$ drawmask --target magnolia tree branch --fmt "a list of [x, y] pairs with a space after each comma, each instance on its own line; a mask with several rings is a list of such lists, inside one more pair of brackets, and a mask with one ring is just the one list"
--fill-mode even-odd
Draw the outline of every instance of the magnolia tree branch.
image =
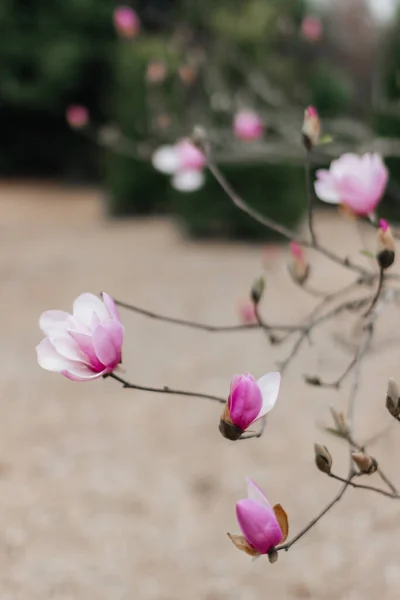
[[315, 240], [307, 240], [295, 235], [293, 231], [278, 223], [249, 206], [235, 191], [223, 175], [211, 157], [205, 146], [203, 144], [202, 149], [207, 159], [207, 163], [208, 169], [237, 208], [241, 210], [260, 224], [278, 233], [287, 239], [295, 242], [305, 247], [311, 248], [320, 253], [333, 262], [358, 273], [365, 276], [371, 277], [371, 272], [354, 263], [347, 258], [343, 259], [330, 250], [324, 247]]
[[135, 305], [131, 304], [115, 299], [115, 303], [122, 308], [126, 309], [149, 318], [177, 325], [210, 332], [234, 332], [252, 330], [256, 330], [262, 328], [269, 331], [274, 330], [292, 332], [302, 330], [303, 326], [280, 324], [268, 325], [264, 322], [245, 324], [226, 325], [219, 326], [206, 324], [194, 321], [166, 316], [142, 308]]
[[227, 399], [218, 396], [202, 393], [187, 391], [178, 390], [172, 389], [168, 386], [164, 386], [160, 388], [140, 385], [131, 383], [127, 381], [113, 372], [108, 374], [103, 377], [107, 378], [111, 378], [117, 381], [122, 384], [123, 388], [130, 389], [134, 389], [142, 391], [171, 395], [176, 395], [188, 397], [207, 399], [220, 403], [225, 404]]

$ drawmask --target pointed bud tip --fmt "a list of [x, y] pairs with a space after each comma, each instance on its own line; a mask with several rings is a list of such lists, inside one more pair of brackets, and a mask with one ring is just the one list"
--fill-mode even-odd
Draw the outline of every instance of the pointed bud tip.
[[396, 380], [393, 378], [389, 378], [388, 383], [386, 399], [386, 407], [389, 412], [393, 417], [398, 418], [400, 415], [400, 390]]

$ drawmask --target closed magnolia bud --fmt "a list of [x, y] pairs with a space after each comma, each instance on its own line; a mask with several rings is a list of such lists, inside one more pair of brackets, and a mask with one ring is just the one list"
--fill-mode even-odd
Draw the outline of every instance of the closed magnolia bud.
[[331, 473], [332, 462], [332, 458], [328, 450], [325, 446], [315, 443], [314, 446], [315, 458], [315, 462], [318, 469], [322, 472], [327, 474]]
[[303, 125], [302, 127], [303, 141], [307, 151], [311, 151], [313, 147], [317, 145], [319, 142], [321, 128], [320, 121], [316, 108], [312, 106], [308, 106], [305, 111]]
[[378, 246], [377, 253], [376, 257], [379, 264], [382, 269], [386, 269], [390, 267], [393, 263], [395, 259], [395, 245], [393, 236], [391, 232], [389, 225], [385, 219], [381, 219], [379, 223], [378, 236]]
[[352, 459], [359, 469], [361, 473], [366, 474], [372, 474], [376, 472], [378, 467], [377, 461], [374, 458], [367, 455], [362, 452], [358, 452], [356, 453], [352, 453]]
[[386, 407], [389, 412], [392, 416], [396, 418], [400, 416], [400, 390], [398, 384], [394, 378], [389, 378], [388, 385], [386, 400]]
[[268, 558], [270, 563], [273, 564], [277, 562], [279, 555], [277, 551], [278, 550], [272, 549], [268, 554]]
[[253, 301], [255, 305], [257, 305], [261, 299], [263, 295], [265, 287], [265, 279], [262, 277], [258, 277], [254, 282], [251, 289], [251, 298]]

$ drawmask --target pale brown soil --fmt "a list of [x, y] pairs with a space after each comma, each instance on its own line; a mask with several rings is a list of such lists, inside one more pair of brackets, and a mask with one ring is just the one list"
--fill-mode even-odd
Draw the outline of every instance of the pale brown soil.
[[[218, 434], [220, 406], [209, 401], [160, 396], [121, 389], [113, 380], [78, 385], [38, 368], [34, 347], [41, 337], [37, 320], [42, 311], [49, 308], [69, 309], [75, 297], [85, 291], [107, 291], [112, 295], [167, 314], [222, 324], [237, 322], [237, 302], [246, 295], [253, 278], [260, 273], [260, 248], [237, 244], [195, 243], [183, 240], [172, 224], [164, 220], [104, 221], [98, 192], [65, 190], [56, 187], [3, 184], [0, 188], [1, 357], [0, 480], [0, 600], [253, 600], [309, 598], [320, 600], [375, 600], [398, 599], [400, 586], [400, 502], [353, 489], [325, 519], [273, 566], [265, 558], [253, 563], [230, 544], [225, 532], [236, 532], [235, 501], [245, 495], [244, 475], [253, 476], [273, 501], [282, 503], [289, 515], [293, 535], [331, 499], [340, 484], [326, 478], [313, 467], [313, 441], [328, 444], [334, 456], [335, 470], [344, 475], [347, 469], [347, 448], [320, 431], [317, 424], [329, 419], [329, 406], [345, 407], [351, 379], [340, 392], [311, 389], [302, 382], [302, 373], [317, 373], [332, 380], [350, 361], [355, 346], [351, 317], [342, 317], [324, 329], [287, 372], [277, 406], [269, 417], [265, 438], [232, 444]], [[168, 385], [227, 396], [231, 375], [249, 370], [257, 376], [275, 368], [276, 359], [286, 356], [291, 346], [270, 348], [260, 332], [217, 334], [198, 332], [148, 320], [125, 311], [122, 315], [127, 331], [124, 355], [126, 378], [141, 384]], [[365, 362], [356, 412], [357, 435], [361, 441], [391, 423], [384, 406], [387, 377], [400, 374], [400, 311], [393, 306], [380, 319], [375, 343]], [[267, 262], [267, 295], [262, 309], [268, 320], [295, 322], [316, 303], [290, 282], [285, 269], [286, 254], [283, 248]], [[352, 224], [323, 213], [319, 230], [326, 244], [357, 257], [358, 236]], [[396, 422], [372, 450], [390, 476], [400, 484], [400, 427]], [[331, 290], [349, 280], [341, 268], [331, 269], [317, 256], [312, 281], [314, 287]], [[379, 486], [376, 474], [369, 481]]]

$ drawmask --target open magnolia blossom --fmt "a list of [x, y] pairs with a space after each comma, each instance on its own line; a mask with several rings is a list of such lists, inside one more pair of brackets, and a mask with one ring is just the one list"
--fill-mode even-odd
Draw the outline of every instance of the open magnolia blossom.
[[172, 175], [172, 186], [179, 191], [188, 192], [195, 191], [204, 185], [204, 176], [203, 172], [206, 162], [204, 154], [186, 138], [173, 145], [163, 145], [156, 150], [152, 157], [152, 164], [155, 169], [167, 175]]
[[388, 180], [388, 171], [381, 157], [375, 153], [367, 153], [362, 156], [347, 153], [332, 162], [329, 170], [321, 169], [316, 172], [315, 192], [322, 201], [333, 204], [339, 204], [343, 205], [357, 215], [368, 215], [373, 213], [383, 196]]
[[36, 348], [39, 365], [46, 370], [57, 372], [74, 381], [87, 381], [95, 379], [112, 372], [121, 362], [121, 353], [124, 331], [114, 300], [107, 294], [103, 292], [103, 301], [91, 293], [84, 293], [74, 301], [72, 315], [66, 312], [58, 310], [50, 310], [43, 313], [40, 318], [39, 324], [42, 331], [46, 336]]
[[237, 138], [243, 141], [253, 141], [262, 137], [264, 130], [264, 126], [262, 121], [258, 114], [250, 110], [242, 110], [235, 115], [233, 126], [234, 133]]
[[228, 533], [228, 536], [237, 548], [251, 556], [257, 557], [263, 554], [267, 554], [277, 545], [286, 541], [289, 531], [288, 517], [282, 507], [277, 503], [273, 508], [261, 490], [251, 479], [247, 478], [248, 498], [238, 501], [236, 505], [236, 513], [238, 522], [242, 535], [233, 535]]
[[256, 381], [251, 374], [237, 375], [232, 379], [229, 396], [220, 420], [219, 429], [223, 436], [234, 441], [238, 439], [248, 427], [266, 415], [275, 405], [279, 392], [281, 377], [279, 372], [273, 372], [265, 375]]

